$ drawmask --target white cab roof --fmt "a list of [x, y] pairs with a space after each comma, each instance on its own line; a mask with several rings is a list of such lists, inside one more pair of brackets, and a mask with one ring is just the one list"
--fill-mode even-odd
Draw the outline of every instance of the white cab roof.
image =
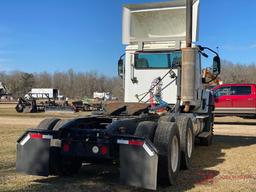
[[[186, 36], [186, 0], [175, 0], [161, 3], [139, 4], [125, 5], [123, 8], [123, 44], [132, 44], [142, 42], [148, 42], [171, 41], [184, 41]], [[197, 36], [198, 26], [199, 4], [199, 0], [193, 0], [193, 30], [192, 41], [194, 42], [198, 40]]]

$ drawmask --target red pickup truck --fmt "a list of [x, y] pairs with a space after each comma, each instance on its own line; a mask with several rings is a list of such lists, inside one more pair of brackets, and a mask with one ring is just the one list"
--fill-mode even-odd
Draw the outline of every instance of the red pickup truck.
[[247, 116], [256, 117], [256, 84], [222, 84], [212, 89], [214, 97], [215, 103], [215, 112], [214, 110], [215, 115], [220, 116], [230, 115], [241, 116]]

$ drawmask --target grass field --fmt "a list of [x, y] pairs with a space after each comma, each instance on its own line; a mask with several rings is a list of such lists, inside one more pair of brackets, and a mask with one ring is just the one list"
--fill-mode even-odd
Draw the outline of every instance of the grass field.
[[[256, 120], [246, 120], [234, 117], [216, 118], [215, 131], [215, 136], [213, 145], [209, 147], [196, 146], [193, 156], [193, 165], [192, 169], [181, 172], [176, 186], [168, 187], [159, 186], [158, 191], [256, 191]], [[0, 162], [0, 191], [14, 191], [68, 191], [72, 192], [79, 191], [122, 191], [126, 192], [131, 191], [147, 191], [140, 189], [119, 185], [119, 173], [118, 168], [99, 165], [87, 165], [83, 167], [78, 175], [70, 178], [26, 176], [15, 172], [16, 139], [28, 128], [35, 127], [44, 117], [55, 116], [57, 115], [63, 118], [72, 117], [80, 115], [86, 115], [85, 113], [71, 114], [47, 114], [43, 113], [33, 114], [19, 114], [14, 111], [13, 105], [5, 105], [0, 105]]]

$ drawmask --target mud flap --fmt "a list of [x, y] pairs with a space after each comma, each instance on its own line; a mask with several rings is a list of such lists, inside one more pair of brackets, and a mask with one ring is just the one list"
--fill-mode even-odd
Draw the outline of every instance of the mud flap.
[[49, 167], [50, 139], [51, 135], [45, 135], [34, 133], [27, 133], [22, 136], [17, 142], [17, 146], [16, 165], [16, 171], [19, 172], [25, 173], [31, 175], [48, 176], [49, 174]]
[[158, 156], [156, 150], [150, 141], [146, 141], [137, 146], [135, 142], [128, 142], [124, 140], [119, 141], [120, 147], [120, 182], [123, 184], [147, 189], [156, 190], [157, 186], [157, 174], [158, 160]]

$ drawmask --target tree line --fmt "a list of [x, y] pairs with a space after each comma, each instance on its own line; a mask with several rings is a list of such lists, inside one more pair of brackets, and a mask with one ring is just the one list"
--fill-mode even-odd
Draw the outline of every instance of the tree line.
[[93, 96], [93, 92], [97, 91], [100, 92], [111, 92], [113, 96], [117, 97], [119, 99], [123, 99], [123, 91], [122, 80], [118, 77], [109, 77], [102, 74], [98, 74], [97, 72], [76, 72], [71, 69], [65, 72], [58, 72], [50, 73], [46, 72], [34, 73], [30, 73], [18, 71], [6, 72], [0, 72], [0, 81], [4, 83], [8, 90], [12, 94], [14, 98], [22, 97], [32, 89], [30, 88], [55, 88], [60, 90], [60, 94], [70, 98], [76, 99], [80, 99], [86, 96], [91, 98]]
[[[115, 96], [122, 100], [123, 98], [123, 89], [122, 80], [118, 77], [109, 77], [102, 74], [98, 74], [97, 72], [77, 72], [71, 69], [65, 72], [58, 72], [50, 73], [46, 72], [34, 73], [28, 73], [19, 71], [7, 72], [0, 72], [0, 81], [4, 83], [8, 89], [10, 93], [12, 93], [15, 98], [23, 96], [31, 90], [31, 88], [56, 88], [60, 90], [60, 94], [70, 98], [78, 99], [85, 97], [92, 97], [94, 91], [103, 92], [111, 92], [113, 96]], [[223, 60], [222, 63], [222, 70], [220, 76], [221, 80], [225, 83], [256, 83], [256, 64], [250, 64], [249, 65], [243, 64], [235, 64], [229, 61]]]
[[252, 83], [256, 84], [256, 65], [255, 63], [249, 64], [235, 64], [229, 61], [225, 60], [223, 60], [221, 64], [222, 64], [222, 70], [220, 76], [220, 77], [224, 83]]

